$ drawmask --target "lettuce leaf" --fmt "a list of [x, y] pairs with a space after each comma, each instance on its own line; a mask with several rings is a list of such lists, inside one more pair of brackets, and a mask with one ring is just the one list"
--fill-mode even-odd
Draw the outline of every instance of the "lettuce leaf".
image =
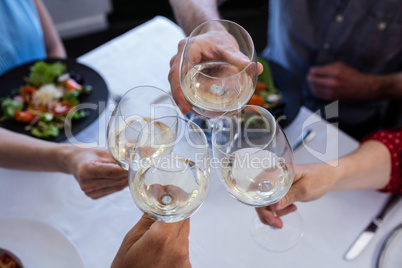
[[33, 85], [37, 87], [39, 87], [44, 84], [48, 84], [54, 82], [55, 78], [65, 73], [66, 71], [66, 66], [60, 62], [56, 62], [52, 64], [47, 64], [46, 62], [42, 61], [37, 61], [30, 69], [30, 75], [28, 79], [28, 82]]
[[14, 100], [9, 97], [5, 98], [1, 101], [1, 107], [3, 114], [4, 115], [0, 118], [0, 122], [5, 120], [14, 118], [15, 112], [18, 110], [22, 110], [23, 106], [23, 103]]
[[258, 58], [258, 62], [260, 62], [263, 66], [263, 72], [259, 75], [258, 80], [264, 83], [267, 87], [267, 91], [270, 93], [276, 93], [277, 91], [277, 89], [275, 88], [273, 79], [270, 67], [269, 66], [268, 62], [263, 59], [259, 57]]
[[66, 100], [70, 102], [71, 104], [71, 105], [75, 106], [79, 104], [79, 100], [78, 98], [80, 94], [80, 91], [76, 90], [72, 91], [70, 91], [67, 93], [63, 95], [62, 100]]
[[31, 130], [31, 134], [34, 136], [41, 138], [45, 138], [56, 137], [59, 135], [59, 129], [54, 123], [50, 122], [46, 122], [40, 121], [37, 125], [37, 126], [32, 128]]

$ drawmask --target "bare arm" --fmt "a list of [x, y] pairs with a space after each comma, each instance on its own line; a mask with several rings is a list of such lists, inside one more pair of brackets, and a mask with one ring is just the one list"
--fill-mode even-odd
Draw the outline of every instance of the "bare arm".
[[46, 51], [48, 57], [66, 58], [66, 52], [63, 44], [50, 15], [42, 1], [43, 0], [34, 0], [35, 5], [40, 19], [44, 35], [44, 39]]
[[341, 62], [336, 62], [325, 65], [312, 67], [307, 76], [312, 93], [317, 97], [328, 100], [343, 100], [360, 99], [364, 100], [381, 99], [402, 99], [402, 72], [393, 73], [391, 74], [379, 75], [360, 72], [360, 71]]
[[67, 172], [63, 159], [64, 157], [63, 152], [69, 151], [69, 145], [63, 145], [32, 138], [21, 134], [16, 133], [0, 128], [0, 166], [5, 168], [38, 171], [59, 171], [67, 173]]
[[270, 207], [258, 208], [256, 210], [262, 222], [276, 227], [281, 228], [283, 224], [280, 217], [296, 210], [294, 202], [300, 201], [305, 202], [314, 200], [319, 198], [329, 191], [333, 191], [363, 189], [382, 189], [389, 183], [391, 175], [391, 157], [390, 152], [384, 144], [378, 141], [371, 140], [364, 143], [356, 150], [350, 154], [339, 159], [339, 163], [334, 162], [330, 163], [335, 165], [330, 165], [326, 163], [318, 163], [302, 165], [297, 166], [296, 172], [292, 186], [284, 198], [272, 206], [273, 210], [276, 211], [276, 216]]
[[128, 183], [127, 172], [117, 165], [115, 161], [107, 151], [98, 148], [88, 149], [80, 148], [76, 146], [67, 144], [61, 144], [44, 141], [20, 134], [16, 133], [0, 128], [0, 167], [12, 169], [16, 169], [37, 171], [60, 172], [72, 174], [80, 185], [81, 189], [90, 197], [96, 199], [120, 190], [126, 187]]
[[181, 27], [184, 31], [186, 35], [189, 35], [193, 29], [203, 22], [214, 19], [219, 19], [218, 5], [217, 0], [169, 0], [175, 16], [177, 22]]
[[382, 98], [386, 98], [391, 99], [395, 98], [402, 99], [402, 72], [392, 74], [384, 75], [379, 75], [374, 77], [375, 81], [377, 81], [376, 86], [376, 91], [379, 95]]
[[339, 160], [339, 174], [333, 187], [331, 190], [371, 189], [380, 189], [385, 187], [389, 183], [391, 172], [391, 157], [388, 148], [383, 143], [373, 140], [364, 143], [355, 151]]
[[293, 201], [310, 201], [322, 196], [329, 191], [355, 190], [360, 189], [382, 189], [389, 183], [391, 175], [391, 157], [390, 152], [386, 146], [381, 142], [374, 140], [370, 140], [365, 142], [357, 149], [351, 153], [339, 159], [338, 163], [334, 161], [330, 163], [317, 163], [297, 166], [294, 182], [288, 194]]

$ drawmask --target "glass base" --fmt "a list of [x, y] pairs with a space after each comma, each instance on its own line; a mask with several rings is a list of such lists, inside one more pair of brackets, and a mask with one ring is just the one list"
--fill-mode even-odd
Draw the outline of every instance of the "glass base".
[[282, 217], [281, 218], [283, 222], [283, 226], [281, 229], [273, 227], [263, 224], [257, 216], [253, 219], [251, 229], [251, 235], [256, 242], [262, 247], [267, 250], [275, 252], [283, 252], [291, 249], [295, 247], [303, 236], [303, 222], [301, 217], [299, 213], [296, 211]]

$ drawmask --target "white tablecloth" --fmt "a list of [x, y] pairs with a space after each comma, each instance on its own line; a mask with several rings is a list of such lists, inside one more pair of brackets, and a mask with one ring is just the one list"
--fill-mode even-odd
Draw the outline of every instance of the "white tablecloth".
[[[374, 191], [331, 192], [315, 202], [297, 204], [303, 218], [305, 233], [299, 244], [290, 251], [279, 253], [268, 252], [261, 248], [251, 239], [249, 232], [251, 220], [255, 215], [254, 209], [240, 203], [229, 196], [214, 173], [206, 201], [199, 210], [191, 219], [190, 248], [190, 256], [193, 267], [374, 267], [379, 250], [387, 233], [402, 221], [402, 204], [397, 205], [392, 214], [388, 216], [372, 242], [356, 260], [348, 262], [343, 259], [344, 254], [356, 237], [361, 232], [380, 209], [387, 195]], [[83, 194], [72, 176], [58, 173], [28, 172], [0, 169], [0, 217], [20, 217], [38, 220], [50, 224], [60, 231], [74, 244], [87, 267], [92, 268], [109, 267], [125, 234], [137, 222], [141, 214], [132, 201], [127, 198], [129, 207], [120, 208], [108, 198], [93, 201]], [[79, 61], [92, 67], [104, 77], [111, 91], [120, 94], [132, 87], [144, 84], [155, 85], [168, 91], [169, 87], [167, 79], [170, 57], [175, 54], [178, 41], [184, 36], [179, 27], [163, 17], [157, 17], [149, 22], [127, 33], [81, 57]], [[305, 123], [317, 133], [316, 137], [308, 144], [296, 150], [295, 157], [297, 163], [304, 163], [330, 160], [348, 153], [358, 146], [357, 142], [314, 114], [306, 108], [302, 108], [297, 117], [285, 130], [291, 144], [295, 142]], [[108, 117], [114, 105], [110, 105], [101, 118], [75, 137], [78, 142], [91, 143], [105, 148], [105, 133]]]

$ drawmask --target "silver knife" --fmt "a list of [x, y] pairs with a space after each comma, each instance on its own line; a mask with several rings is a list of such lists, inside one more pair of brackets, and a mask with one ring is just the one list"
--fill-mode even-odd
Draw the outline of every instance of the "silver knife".
[[357, 238], [355, 241], [345, 254], [344, 259], [350, 261], [356, 258], [366, 247], [373, 238], [377, 229], [378, 229], [387, 213], [392, 209], [402, 196], [402, 194], [394, 194], [389, 197], [386, 203], [380, 212]]

